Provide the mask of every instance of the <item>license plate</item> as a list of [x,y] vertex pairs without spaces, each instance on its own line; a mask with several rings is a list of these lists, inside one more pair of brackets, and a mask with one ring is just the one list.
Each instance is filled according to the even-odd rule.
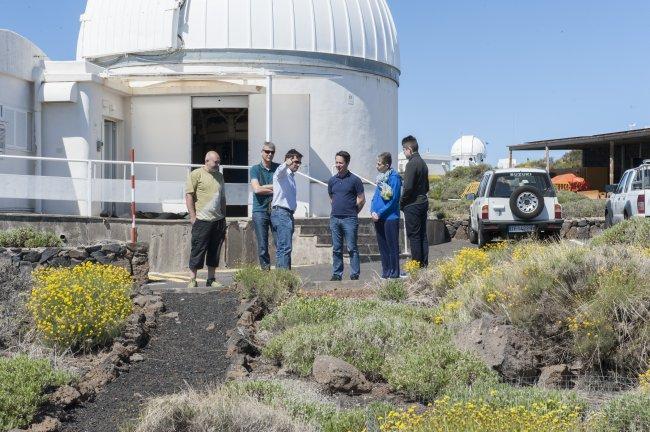
[[535,231],[535,226],[533,225],[515,225],[513,226],[509,226],[509,233],[530,233]]

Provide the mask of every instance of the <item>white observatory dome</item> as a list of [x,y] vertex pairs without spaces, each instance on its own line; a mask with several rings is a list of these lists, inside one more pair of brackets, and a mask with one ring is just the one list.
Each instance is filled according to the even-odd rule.
[[88,0],[86,11],[81,17],[81,25],[77,53],[78,59],[105,60],[131,54],[141,55],[182,51],[189,52],[247,52],[254,51],[318,53],[350,57],[382,63],[399,69],[400,59],[395,25],[386,0],[109,0]]
[[452,158],[463,158],[481,156],[484,158],[486,154],[486,145],[478,137],[471,135],[465,135],[458,139],[453,145],[451,149],[451,154]]

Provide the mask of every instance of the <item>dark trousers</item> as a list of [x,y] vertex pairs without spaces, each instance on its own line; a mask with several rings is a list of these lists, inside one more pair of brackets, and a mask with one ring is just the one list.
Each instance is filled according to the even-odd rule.
[[419,263],[423,267],[428,267],[428,260],[429,248],[427,234],[428,201],[424,201],[420,203],[416,203],[405,206],[402,210],[405,216],[406,232],[409,241],[411,252],[411,258]]
[[382,264],[382,278],[400,278],[399,257],[399,219],[392,220],[380,220],[374,223]]
[[220,250],[225,236],[226,223],[225,218],[215,221],[208,221],[196,220],[192,227],[191,238],[191,254],[189,264],[189,268],[193,270],[198,270],[204,268],[204,263],[209,267],[219,267]]
[[257,240],[259,260],[261,268],[266,269],[270,268],[271,263],[269,251],[269,230],[271,230],[273,235],[273,241],[276,246],[275,233],[271,228],[271,213],[264,211],[260,212],[253,212],[252,218]]

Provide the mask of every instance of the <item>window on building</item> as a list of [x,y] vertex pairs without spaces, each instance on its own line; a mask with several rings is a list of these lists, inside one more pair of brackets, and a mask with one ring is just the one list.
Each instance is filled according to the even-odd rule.
[[6,147],[6,123],[0,120],[0,151],[4,150]]
[[3,131],[3,142],[0,148],[20,150],[29,152],[33,150],[33,113],[22,110],[11,108],[4,106],[2,110],[2,114],[0,118],[0,124],[4,124]]

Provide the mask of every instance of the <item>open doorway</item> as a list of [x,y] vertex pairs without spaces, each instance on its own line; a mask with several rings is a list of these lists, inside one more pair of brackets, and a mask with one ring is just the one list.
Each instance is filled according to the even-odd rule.
[[[192,164],[203,164],[205,154],[209,151],[213,150],[218,152],[221,158],[222,165],[248,166],[248,136],[249,132],[248,125],[249,112],[248,108],[194,108],[192,118],[193,129],[192,144]],[[224,169],[225,182],[229,184],[248,184],[248,171],[243,169]],[[248,217],[248,204],[236,205],[227,205],[227,217]]]
[[[102,160],[114,161],[117,160],[118,153],[117,138],[117,123],[110,120],[104,120],[104,133],[102,149]],[[101,170],[101,178],[108,180],[113,180],[117,179],[117,165],[111,164],[102,164],[99,169]],[[118,214],[117,203],[108,201],[103,201],[100,215],[104,217],[117,217]],[[103,185],[107,190],[104,192],[108,195],[110,194],[109,190],[114,185],[107,183]]]

